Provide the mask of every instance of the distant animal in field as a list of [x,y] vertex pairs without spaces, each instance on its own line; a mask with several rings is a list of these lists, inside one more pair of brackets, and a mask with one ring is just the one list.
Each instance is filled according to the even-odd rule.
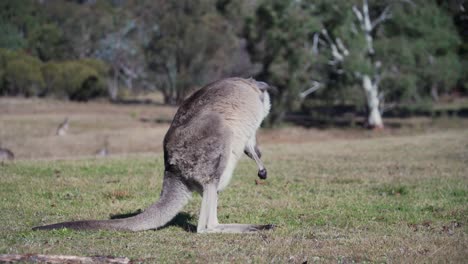
[[103,147],[103,148],[97,151],[96,154],[97,157],[105,157],[109,155],[109,152],[107,147]]
[[105,157],[109,155],[109,149],[108,151],[109,147],[108,138],[106,137],[104,144],[104,146],[96,152],[96,156],[99,157]]
[[62,123],[58,126],[56,133],[57,136],[65,136],[67,134],[69,127],[69,120],[67,116]]
[[0,148],[0,161],[11,160],[13,160],[15,158],[14,153],[10,150],[6,148]]
[[164,139],[164,159],[165,169],[161,195],[159,200],[153,204],[142,213],[128,218],[104,220],[90,220],[58,223],[44,226],[34,227],[33,230],[47,230],[61,228],[67,228],[79,230],[88,229],[98,229],[140,231],[160,228],[172,220],[188,202],[193,192],[199,192],[202,196],[202,200],[197,229],[198,233],[237,233],[252,232],[273,228],[273,225],[237,224],[219,224],[217,214],[218,193],[224,189],[230,181],[236,164],[244,152],[255,161],[258,167],[258,177],[264,180],[267,176],[267,172],[260,158],[260,152],[257,146],[256,133],[262,121],[270,111],[270,98],[268,91],[270,87],[265,82],[258,82],[253,79],[229,78],[214,82],[200,89],[185,100],[179,108]]

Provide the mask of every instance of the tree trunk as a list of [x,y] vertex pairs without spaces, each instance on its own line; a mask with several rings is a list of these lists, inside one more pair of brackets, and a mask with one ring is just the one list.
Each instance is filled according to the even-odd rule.
[[436,82],[434,82],[431,87],[431,96],[433,100],[433,101],[438,102],[439,100],[438,86]]
[[383,129],[384,126],[379,108],[380,101],[378,97],[378,89],[377,85],[373,84],[369,76],[365,74],[362,78],[362,84],[365,91],[367,101],[367,105],[369,110],[369,114],[367,122],[369,126],[374,129]]
[[113,78],[112,80],[109,79],[107,83],[108,89],[108,93],[111,101],[115,101],[117,100],[118,92],[118,78],[117,69],[115,68],[114,67]]

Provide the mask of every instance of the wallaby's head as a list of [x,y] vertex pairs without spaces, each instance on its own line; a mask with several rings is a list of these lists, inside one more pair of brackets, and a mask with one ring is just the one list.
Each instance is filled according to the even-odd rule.
[[269,113],[271,108],[271,104],[270,97],[267,89],[271,87],[266,83],[264,82],[257,82],[257,84],[262,92],[261,101],[262,99],[264,110],[264,119]]
[[269,113],[271,108],[271,104],[270,97],[268,91],[272,89],[272,87],[266,83],[261,81],[257,81],[252,78],[249,78],[248,81],[258,89],[260,93],[260,99],[263,103],[264,114],[263,118],[265,118]]

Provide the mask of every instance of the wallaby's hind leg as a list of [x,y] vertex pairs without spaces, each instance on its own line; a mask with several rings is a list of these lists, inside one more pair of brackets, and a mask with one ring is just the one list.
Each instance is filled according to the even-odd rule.
[[236,233],[255,232],[255,231],[272,229],[275,226],[271,225],[264,225],[242,224],[219,224],[217,217],[217,203],[218,195],[217,188],[216,184],[208,184],[204,186],[203,192],[203,196],[199,218],[197,229],[197,233]]

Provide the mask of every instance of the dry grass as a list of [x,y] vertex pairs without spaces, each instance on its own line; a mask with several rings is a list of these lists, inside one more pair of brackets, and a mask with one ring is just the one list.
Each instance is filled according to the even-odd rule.
[[[162,140],[170,123],[158,123],[157,120],[170,120],[175,112],[175,107],[144,105],[113,105],[106,103],[93,102],[89,103],[81,103],[63,102],[51,100],[37,100],[10,99],[1,98],[0,103],[0,144],[14,151],[17,158],[24,159],[65,158],[69,157],[92,156],[108,142],[110,154],[122,154],[148,152],[162,152]],[[70,122],[68,134],[62,138],[55,135],[57,127],[65,117],[69,117]]]
[[[47,117],[52,125],[64,118],[54,113],[60,103],[51,101],[47,106],[34,106],[36,113],[27,110],[26,104],[37,105],[43,102],[18,100],[23,110],[17,110],[0,101],[0,111],[9,107],[9,114],[0,116],[2,144],[17,150],[20,157],[44,160],[20,160],[0,165],[0,214],[0,253],[22,253],[61,254],[86,256],[101,255],[123,256],[146,262],[244,263],[248,262],[299,263],[305,262],[334,263],[372,262],[407,263],[464,263],[468,257],[468,133],[462,121],[442,127],[426,125],[416,128],[388,131],[377,134],[364,131],[317,130],[286,127],[275,131],[262,131],[264,162],[269,170],[269,179],[263,184],[255,185],[256,169],[252,161],[242,160],[229,187],[220,195],[219,218],[224,223],[271,223],[279,225],[276,230],[251,235],[195,234],[184,230],[191,224],[196,224],[201,199],[197,194],[172,225],[161,230],[134,233],[118,232],[75,232],[68,230],[45,232],[31,232],[31,226],[60,221],[86,219],[105,219],[116,214],[128,214],[144,208],[156,199],[161,189],[163,162],[159,147],[168,124],[139,122],[139,116],[143,115],[149,119],[158,119],[160,111],[170,116],[175,110],[151,106],[117,106],[97,104],[62,104],[71,118],[70,134],[62,138],[43,134],[48,131]],[[94,150],[91,143],[81,141],[109,135],[111,153],[149,152],[153,155],[116,155],[107,159],[75,158]],[[30,127],[34,129],[14,133],[9,129],[3,130],[5,124],[13,124],[19,128]],[[154,139],[158,143],[149,143],[128,138],[130,136]],[[51,146],[41,151],[40,142],[47,142]],[[74,157],[70,160],[50,160],[45,158],[63,158]],[[70,146],[61,152],[57,152],[61,146]],[[28,116],[21,124],[21,116]]]
[[[170,121],[175,113],[176,107],[151,104],[131,105],[116,105],[103,102],[92,102],[84,103],[66,102],[54,100],[34,99],[0,98],[0,146],[6,147],[14,151],[17,159],[60,159],[93,156],[108,142],[109,151],[111,155],[125,155],[135,153],[161,153],[163,138],[169,126]],[[381,132],[366,131],[359,128],[349,129],[329,129],[325,130],[294,127],[285,127],[273,130],[264,130],[259,133],[259,142],[263,145],[274,145],[279,143],[292,144],[302,144],[306,142],[319,142],[340,139],[350,140],[427,133],[452,128],[459,129],[468,127],[468,120],[462,119],[443,119],[433,120],[429,118],[413,118],[409,119],[387,119],[387,123],[397,124],[403,128],[395,129],[389,128]],[[70,119],[70,128],[66,137],[59,137],[55,135],[57,127],[66,117]],[[151,99],[158,102],[161,98]]]

